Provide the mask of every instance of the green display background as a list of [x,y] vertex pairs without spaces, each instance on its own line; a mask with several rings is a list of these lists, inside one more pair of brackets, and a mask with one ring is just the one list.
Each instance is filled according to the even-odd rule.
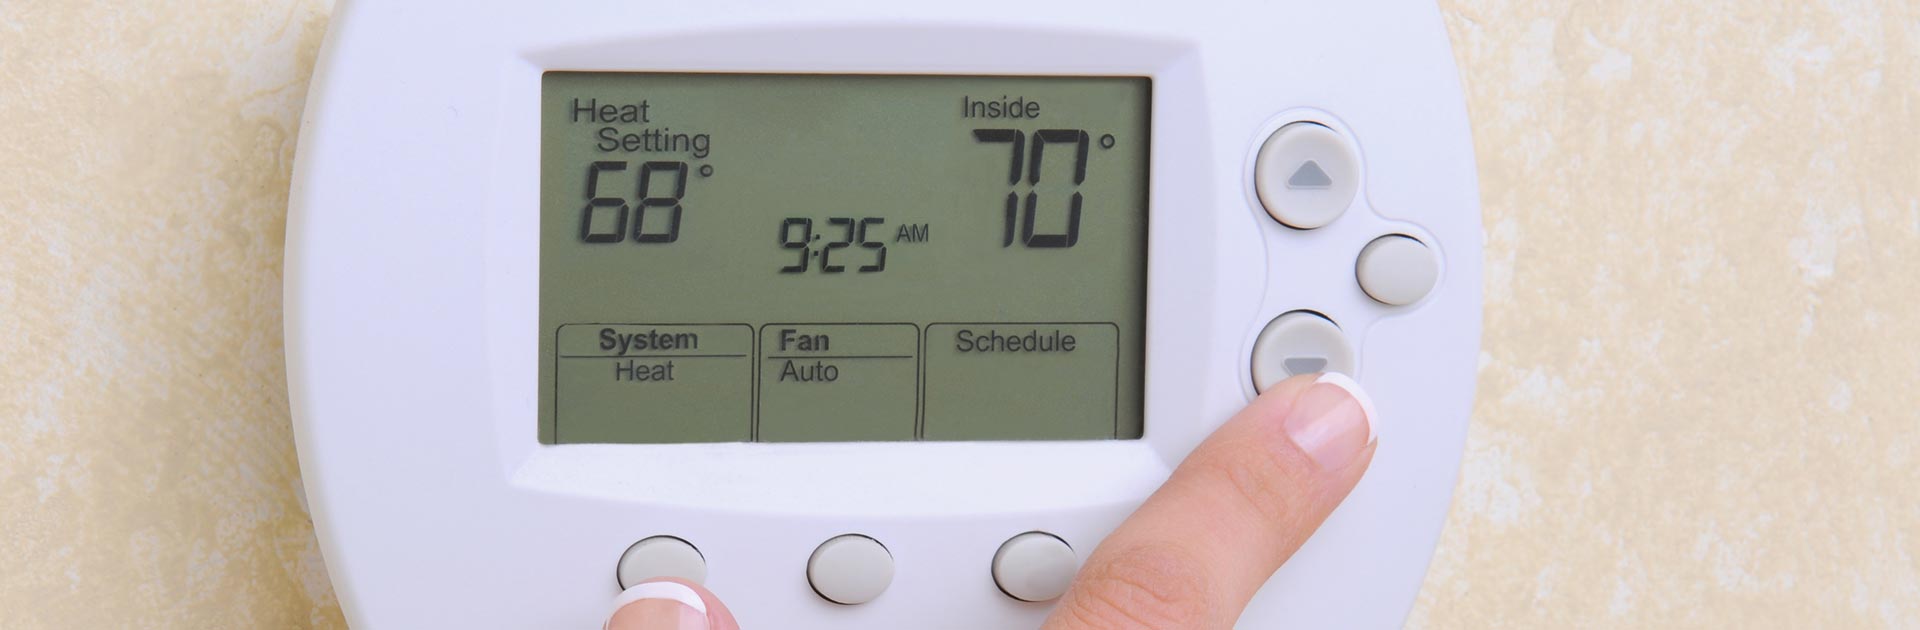
[[[1130,439],[1142,434],[1142,407],[1150,81],[1131,77],[991,77],[606,73],[547,72],[542,83],[539,435],[543,443],[657,443],[751,441]],[[603,171],[597,192],[636,204],[643,161],[685,162],[688,174],[676,242],[640,244],[630,237],[616,243],[582,242],[588,166],[595,161],[626,161],[625,171]],[[885,271],[857,273],[875,257],[857,245],[831,254],[846,272],[822,274],[817,257],[803,274],[782,274],[800,255],[781,246],[782,224],[789,216],[813,219],[814,251],[842,235],[828,217],[885,218],[884,228],[869,228],[868,239],[886,245]],[[1037,234],[1062,233],[1072,193],[1084,195],[1078,241],[1071,249],[1004,246],[1005,197],[1038,193]],[[956,329],[1007,333],[1067,331],[1078,339],[1073,353],[962,353],[954,349]],[[1038,186],[1027,183],[1034,133],[1043,129],[1081,129],[1092,139],[1083,183],[1073,185],[1073,145],[1048,143]],[[602,329],[622,334],[696,333],[701,346],[622,357],[597,345]],[[708,135],[704,158],[679,148],[602,151],[600,133],[610,126],[619,134]],[[1038,118],[963,118],[962,98],[1040,102]],[[1009,185],[1010,145],[977,142],[974,129],[1018,129],[1027,135],[1020,184]],[[645,106],[646,122],[596,122],[575,110],[576,102]],[[832,348],[811,353],[774,347],[784,327],[828,335]],[[673,381],[617,381],[615,367],[673,362]],[[789,359],[798,367],[834,366],[836,381],[779,381]],[[674,171],[662,168],[654,177],[653,196],[670,196]],[[666,208],[648,209],[646,233],[666,232]],[[616,209],[601,208],[590,227],[609,233]],[[902,226],[923,226],[925,238],[898,237]]]

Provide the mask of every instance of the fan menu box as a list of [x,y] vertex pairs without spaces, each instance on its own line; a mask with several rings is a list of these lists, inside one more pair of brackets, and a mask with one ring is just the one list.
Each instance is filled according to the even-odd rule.
[[912,324],[769,324],[760,328],[758,440],[772,442],[910,441],[916,439],[916,416],[918,405],[919,348],[918,327]]

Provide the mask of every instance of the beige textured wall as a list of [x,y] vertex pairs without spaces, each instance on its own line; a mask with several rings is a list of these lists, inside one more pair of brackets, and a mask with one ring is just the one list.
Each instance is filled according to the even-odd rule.
[[309,524],[297,501],[298,474],[287,413],[280,319],[280,285],[286,189],[308,77],[326,25],[325,2],[0,0],[0,628],[283,628],[343,626]]
[[[1920,627],[1920,209],[1920,10],[1914,1],[1537,2],[1444,0],[1475,123],[1488,238],[1486,335],[1474,429],[1451,521],[1411,626],[1439,628],[1640,627]],[[307,77],[331,7],[323,0],[174,0],[155,2],[0,0],[0,628],[336,628],[342,624],[301,508],[284,396],[279,289],[285,187]]]
[[1452,515],[1412,625],[1434,627],[1920,627],[1920,298],[1920,3],[1856,1],[1582,2],[1558,6],[1509,0],[1448,0],[1445,7],[1474,118],[1487,238],[1485,337],[1474,425]]

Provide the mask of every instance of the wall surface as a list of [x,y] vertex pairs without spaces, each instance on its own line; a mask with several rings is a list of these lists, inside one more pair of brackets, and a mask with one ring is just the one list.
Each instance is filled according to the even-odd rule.
[[[1444,0],[1474,119],[1488,240],[1486,330],[1477,410],[1451,520],[1410,626],[1436,628],[1644,627],[1920,627],[1920,219],[1920,4],[1913,0],[1536,2]],[[343,625],[303,510],[287,417],[280,335],[280,276],[286,185],[306,83],[331,7],[325,0],[170,0],[163,2],[0,0],[0,628],[335,628]]]
[[1657,627],[1920,628],[1920,282],[1920,1],[1539,2],[1448,0],[1444,6],[1474,118],[1487,238],[1487,307],[1477,406],[1462,475],[1448,527],[1411,626],[1452,628]]

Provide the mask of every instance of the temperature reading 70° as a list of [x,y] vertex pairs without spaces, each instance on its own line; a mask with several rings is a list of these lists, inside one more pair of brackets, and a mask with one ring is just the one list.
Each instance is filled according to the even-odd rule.
[[[1030,150],[1026,132],[1015,129],[974,129],[973,133],[977,143],[994,143],[1011,145],[1007,184],[1016,188],[1007,194],[1003,207],[1003,247],[1011,247],[1016,241],[1028,248],[1071,248],[1078,243],[1084,196],[1077,188],[1085,182],[1089,157],[1090,135],[1083,129],[1044,129],[1033,132]],[[1075,190],[1067,201],[1067,218],[1065,227],[1061,232],[1049,234],[1036,232],[1036,224],[1040,210],[1039,194],[1031,188],[1041,182],[1043,167],[1050,146],[1055,153],[1072,150],[1072,180]],[[1111,149],[1117,141],[1110,133],[1101,136],[1099,143],[1102,149]],[[1024,178],[1028,190],[1023,200],[1018,190]]]

